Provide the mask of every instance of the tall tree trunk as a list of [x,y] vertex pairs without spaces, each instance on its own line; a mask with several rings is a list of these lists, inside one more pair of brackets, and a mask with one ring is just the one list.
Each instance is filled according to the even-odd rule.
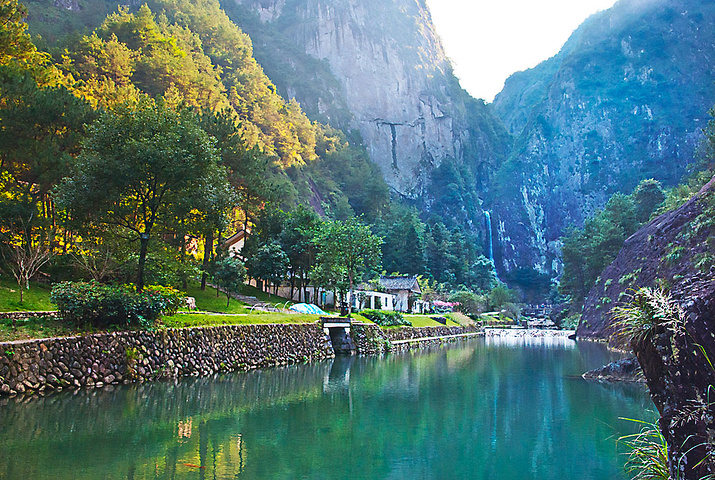
[[244,231],[244,243],[248,236],[248,232],[247,230],[249,222],[249,217],[250,193],[246,191],[246,196],[244,206],[244,223],[243,227]]
[[[186,234],[183,234],[180,240],[181,244],[181,256],[180,263],[185,266],[186,260],[186,254],[187,250],[186,239]],[[188,281],[186,273],[186,270],[182,268],[182,285],[183,291],[188,291]],[[182,223],[183,225],[183,220]]]
[[348,311],[348,316],[351,315],[352,311],[353,295],[353,280],[354,275],[351,271],[349,274],[349,281],[348,302],[348,306],[347,313]]
[[[305,275],[305,271],[301,271],[301,283],[303,290],[303,302],[308,303],[307,300],[307,287],[308,287]],[[314,298],[312,302],[309,303],[317,303]]]
[[138,269],[137,282],[137,286],[136,288],[138,292],[142,292],[144,287],[144,277],[146,260],[148,249],[149,238],[149,234],[145,232],[140,235],[141,246],[140,253]]
[[205,241],[203,261],[202,265],[202,269],[201,290],[205,292],[207,280],[208,274],[207,270],[208,270],[210,260],[213,253],[213,233],[214,235],[213,229],[205,235]]

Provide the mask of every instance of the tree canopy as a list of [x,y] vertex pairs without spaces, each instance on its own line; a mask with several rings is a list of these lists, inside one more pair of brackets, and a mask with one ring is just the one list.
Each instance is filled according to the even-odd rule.
[[337,286],[341,284],[347,284],[348,291],[352,293],[355,282],[364,273],[371,269],[375,270],[379,269],[383,239],[373,234],[370,227],[361,223],[358,218],[352,218],[345,221],[329,221],[325,223],[319,232],[316,241],[319,246],[314,276],[323,278]]
[[219,180],[220,176],[213,175],[218,167],[218,156],[212,140],[199,126],[195,115],[185,109],[176,112],[164,104],[145,98],[136,105],[122,105],[113,112],[105,112],[91,128],[73,175],[64,179],[58,190],[60,201],[74,222],[115,225],[141,245],[137,277],[137,289],[142,290],[144,282],[144,269],[149,241],[159,228],[169,221],[184,198],[203,192],[209,195],[209,183]]

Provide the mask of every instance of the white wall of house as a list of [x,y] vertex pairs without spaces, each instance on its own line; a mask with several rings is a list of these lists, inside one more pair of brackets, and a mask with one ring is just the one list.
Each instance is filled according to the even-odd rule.
[[[394,310],[395,301],[396,299],[394,295],[382,292],[368,291],[361,291],[355,291],[352,300],[352,308],[356,310],[365,309],[378,309],[378,302],[380,310],[390,311]],[[363,295],[364,295],[364,299],[360,302]]]
[[395,296],[396,300],[394,310],[400,312],[408,312],[409,308],[409,297],[410,291],[406,290],[399,290]]

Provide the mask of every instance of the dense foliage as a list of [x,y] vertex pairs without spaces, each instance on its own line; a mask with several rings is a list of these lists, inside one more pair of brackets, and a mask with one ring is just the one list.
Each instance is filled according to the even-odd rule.
[[649,179],[640,182],[631,195],[614,194],[604,208],[586,222],[583,228],[570,228],[563,238],[562,256],[564,268],[560,281],[560,292],[569,297],[573,305],[581,305],[600,274],[616,257],[626,239],[638,229],[665,200],[666,196],[657,180]]
[[[144,283],[144,271],[149,243],[157,228],[169,226],[170,220],[179,214],[181,205],[186,198],[207,198],[213,189],[224,190],[220,182],[226,182],[224,174],[218,170],[218,157],[212,141],[200,127],[194,115],[188,110],[176,112],[164,105],[147,99],[141,99],[136,105],[122,104],[115,111],[103,114],[91,130],[74,170],[58,188],[58,200],[68,213],[72,222],[79,222],[83,225],[112,226],[122,229],[119,233],[139,242],[140,248],[137,281],[137,289],[142,290]],[[221,203],[231,200],[220,196],[218,205],[194,203],[191,210],[204,207],[207,211],[226,209]]]
[[410,326],[413,324],[404,318],[400,312],[385,311],[379,310],[372,310],[369,309],[365,310],[361,310],[359,314],[382,327],[403,326]]
[[61,282],[54,286],[51,293],[51,302],[56,305],[60,315],[64,321],[77,325],[88,325],[101,328],[112,326],[126,327],[133,326],[150,327],[163,315],[173,315],[184,302],[183,294],[171,287],[149,286],[139,293],[130,285],[115,286],[100,284],[96,282]]

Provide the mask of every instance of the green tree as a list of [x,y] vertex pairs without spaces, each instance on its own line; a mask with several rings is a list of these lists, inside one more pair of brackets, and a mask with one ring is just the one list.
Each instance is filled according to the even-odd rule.
[[280,237],[280,242],[290,261],[291,267],[291,299],[293,293],[294,281],[297,276],[299,292],[303,288],[303,298],[307,298],[306,288],[309,282],[309,274],[316,260],[316,251],[315,238],[320,225],[320,220],[317,214],[311,209],[300,204],[296,209],[288,213]]
[[227,169],[229,182],[237,193],[238,199],[238,205],[243,212],[243,229],[248,232],[250,223],[255,221],[267,203],[275,202],[279,196],[273,180],[274,175],[269,157],[263,154],[257,146],[250,147],[244,140],[235,115],[230,109],[225,109],[218,112],[203,112],[201,116],[201,126],[207,133],[215,138],[222,164]]
[[[48,193],[70,169],[80,150],[80,142],[86,133],[86,124],[91,123],[96,115],[87,102],[76,97],[64,87],[39,87],[33,79],[28,76],[17,76],[5,79],[2,86],[4,102],[0,106],[0,158],[2,167],[8,170],[19,184],[24,185],[27,195],[32,195],[34,201],[48,201]],[[46,204],[45,212],[50,210]]]
[[316,240],[318,251],[316,263],[318,269],[315,273],[319,276],[332,277],[336,284],[340,279],[340,273],[344,274],[348,291],[352,294],[355,279],[371,269],[376,271],[379,267],[382,254],[381,249],[383,239],[373,234],[370,227],[362,224],[357,218],[352,218],[343,222],[337,221],[330,221],[325,223],[318,234]]
[[471,280],[470,285],[482,293],[487,292],[493,288],[497,282],[496,272],[495,270],[494,263],[483,255],[479,255],[470,268]]
[[427,232],[426,247],[427,266],[430,273],[437,283],[447,283],[451,285],[456,285],[456,275],[454,271],[454,265],[459,261],[453,252],[453,244],[451,240],[451,233],[442,222],[436,222],[430,226]]
[[199,126],[194,114],[187,110],[173,111],[163,104],[144,98],[136,106],[123,105],[113,112],[104,112],[92,126],[73,175],[64,179],[58,190],[58,199],[74,222],[86,222],[118,226],[132,239],[140,244],[137,277],[137,290],[142,291],[144,284],[144,272],[150,239],[156,234],[157,227],[167,224],[175,213],[175,209],[185,197],[198,195],[207,185],[207,179],[218,179],[213,173],[217,167],[218,157],[212,140]]
[[247,262],[248,274],[253,278],[255,278],[274,286],[274,294],[282,280],[286,277],[287,272],[290,267],[290,261],[287,255],[276,240],[272,240],[260,246],[253,254],[247,257]]
[[500,283],[489,292],[488,297],[489,308],[497,310],[502,309],[509,304],[517,301],[517,296],[515,292],[511,290],[504,284]]
[[30,73],[33,78],[42,84],[48,84],[56,79],[56,71],[50,64],[50,55],[44,52],[39,52],[26,31],[28,26],[25,20],[27,13],[26,8],[16,0],[0,0],[0,67],[6,67],[2,70],[9,70],[19,74]]
[[420,222],[416,211],[401,212],[396,208],[395,219],[391,221],[381,233],[385,239],[383,250],[383,265],[386,271],[413,275],[426,274],[426,259],[424,225]]
[[452,294],[448,297],[450,302],[459,303],[459,305],[455,307],[456,310],[468,315],[477,315],[483,312],[486,307],[486,297],[467,291],[460,291]]
[[619,193],[614,193],[608,201],[604,209],[596,215],[602,218],[618,228],[622,231],[625,239],[637,230],[640,226],[640,222],[637,218],[636,206],[631,195],[626,195]]
[[571,226],[562,238],[563,245],[561,251],[561,256],[564,268],[559,284],[559,292],[570,297],[572,303],[579,305],[585,299],[588,292],[591,279],[587,271],[584,258],[592,252],[584,250],[587,246],[587,240],[584,235],[583,230]]
[[228,256],[218,260],[217,259],[212,269],[213,274],[213,278],[218,287],[223,290],[227,298],[227,308],[230,304],[230,299],[232,294],[238,293],[246,278],[246,269],[243,263],[237,258],[232,256]]
[[638,184],[632,195],[633,200],[635,207],[636,218],[638,222],[643,223],[647,222],[654,211],[662,204],[666,197],[660,182],[653,179],[645,179]]

